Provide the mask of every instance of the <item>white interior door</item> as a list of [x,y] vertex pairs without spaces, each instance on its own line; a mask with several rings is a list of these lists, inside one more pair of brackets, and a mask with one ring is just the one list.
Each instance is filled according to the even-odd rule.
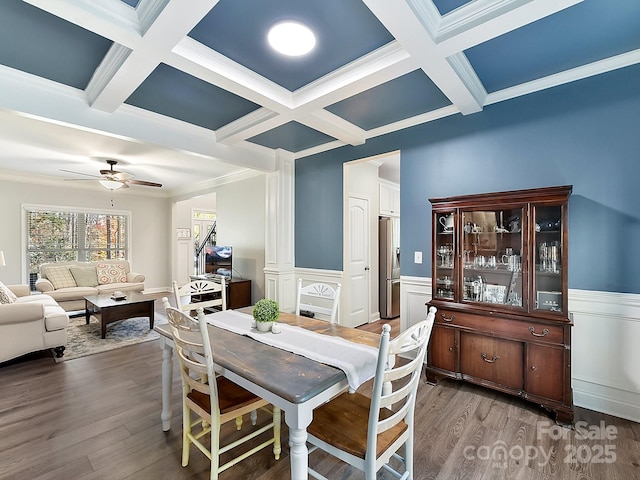
[[355,327],[369,322],[370,314],[370,294],[371,290],[370,259],[369,200],[363,197],[349,196],[348,207],[348,245],[346,262],[348,266],[347,278],[348,284],[348,305],[346,318],[340,323],[346,326]]

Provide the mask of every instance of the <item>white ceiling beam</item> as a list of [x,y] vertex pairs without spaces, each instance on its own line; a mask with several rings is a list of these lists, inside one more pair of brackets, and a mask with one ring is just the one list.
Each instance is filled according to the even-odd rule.
[[434,35],[415,13],[411,6],[404,2],[390,2],[386,0],[362,0],[396,39],[411,55],[420,67],[463,114],[471,114],[481,110],[486,96],[486,92],[475,75],[463,68],[464,61],[457,59],[451,61],[440,52],[434,40]]
[[300,116],[298,121],[308,127],[324,133],[345,143],[355,146],[364,144],[366,140],[366,131],[338,116],[326,110],[318,110],[308,115]]
[[170,0],[166,2],[156,2],[148,8],[144,22],[149,25],[138,44],[126,55],[120,47],[113,47],[97,69],[86,90],[91,106],[106,112],[114,112],[153,71],[162,60],[202,19],[216,4],[219,0],[202,0],[195,2],[188,0]]
[[280,111],[291,109],[293,105],[292,93],[286,89],[189,37],[185,37],[164,57],[163,62],[186,73],[244,98],[271,110]]
[[141,32],[137,14],[135,10],[120,0],[22,0],[49,13],[129,48],[134,48],[141,39]]
[[393,41],[388,44],[340,68],[297,90],[293,94],[293,107],[298,110],[311,111],[328,106],[399,77],[415,70],[419,67],[406,50],[397,41]]
[[321,111],[324,107],[413,71],[417,67],[406,51],[397,42],[393,42],[343,67],[292,93],[188,37],[176,47],[165,62],[203,80],[262,105],[266,110],[253,112],[227,125],[216,131],[217,140],[230,144],[245,140],[293,120],[339,139],[348,144],[358,145],[364,142],[364,130],[328,112]]
[[584,0],[503,0],[499,1],[491,0],[476,0],[444,16],[435,35],[436,42],[443,55],[449,55],[462,51],[539,20],[582,2]]
[[274,152],[254,151],[218,143],[210,130],[196,126],[131,106],[125,105],[112,114],[107,115],[89,106],[83,91],[0,65],[0,108],[5,110],[78,129],[85,130],[138,142],[145,142],[174,150],[192,153],[243,167],[254,168],[264,171],[272,171],[275,165]]

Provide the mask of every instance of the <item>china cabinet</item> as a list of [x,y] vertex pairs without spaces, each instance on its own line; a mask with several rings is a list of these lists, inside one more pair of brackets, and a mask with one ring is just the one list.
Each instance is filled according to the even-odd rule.
[[571,380],[571,321],[567,309],[568,207],[571,185],[536,189],[432,199],[432,300],[428,303],[437,307],[438,311],[428,351],[427,380],[433,383],[442,376],[468,381],[518,396],[541,405],[554,413],[559,423],[571,424],[573,418]]

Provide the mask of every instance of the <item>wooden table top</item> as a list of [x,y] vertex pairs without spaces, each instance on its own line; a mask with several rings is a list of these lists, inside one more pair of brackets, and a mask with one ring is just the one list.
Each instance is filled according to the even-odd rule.
[[[342,370],[259,342],[249,337],[237,334],[209,325],[209,334],[213,349],[214,362],[253,383],[292,403],[302,403],[341,381],[346,380],[346,376]],[[287,313],[281,313],[278,322],[301,327],[322,334],[337,336],[355,342],[375,347],[379,346],[379,335],[318,320]],[[168,323],[153,327],[163,336],[171,338],[171,332]],[[250,313],[251,307],[237,310]]]

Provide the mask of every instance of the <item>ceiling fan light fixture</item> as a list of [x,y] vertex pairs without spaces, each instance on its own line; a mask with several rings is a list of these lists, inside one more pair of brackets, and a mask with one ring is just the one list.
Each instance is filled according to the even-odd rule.
[[292,21],[285,21],[275,24],[269,31],[267,39],[271,47],[278,52],[288,56],[301,56],[310,52],[315,46],[316,40],[315,35],[311,29],[305,25]]
[[110,180],[99,180],[99,183],[104,187],[110,190],[116,190],[123,187],[124,183],[118,181]]

